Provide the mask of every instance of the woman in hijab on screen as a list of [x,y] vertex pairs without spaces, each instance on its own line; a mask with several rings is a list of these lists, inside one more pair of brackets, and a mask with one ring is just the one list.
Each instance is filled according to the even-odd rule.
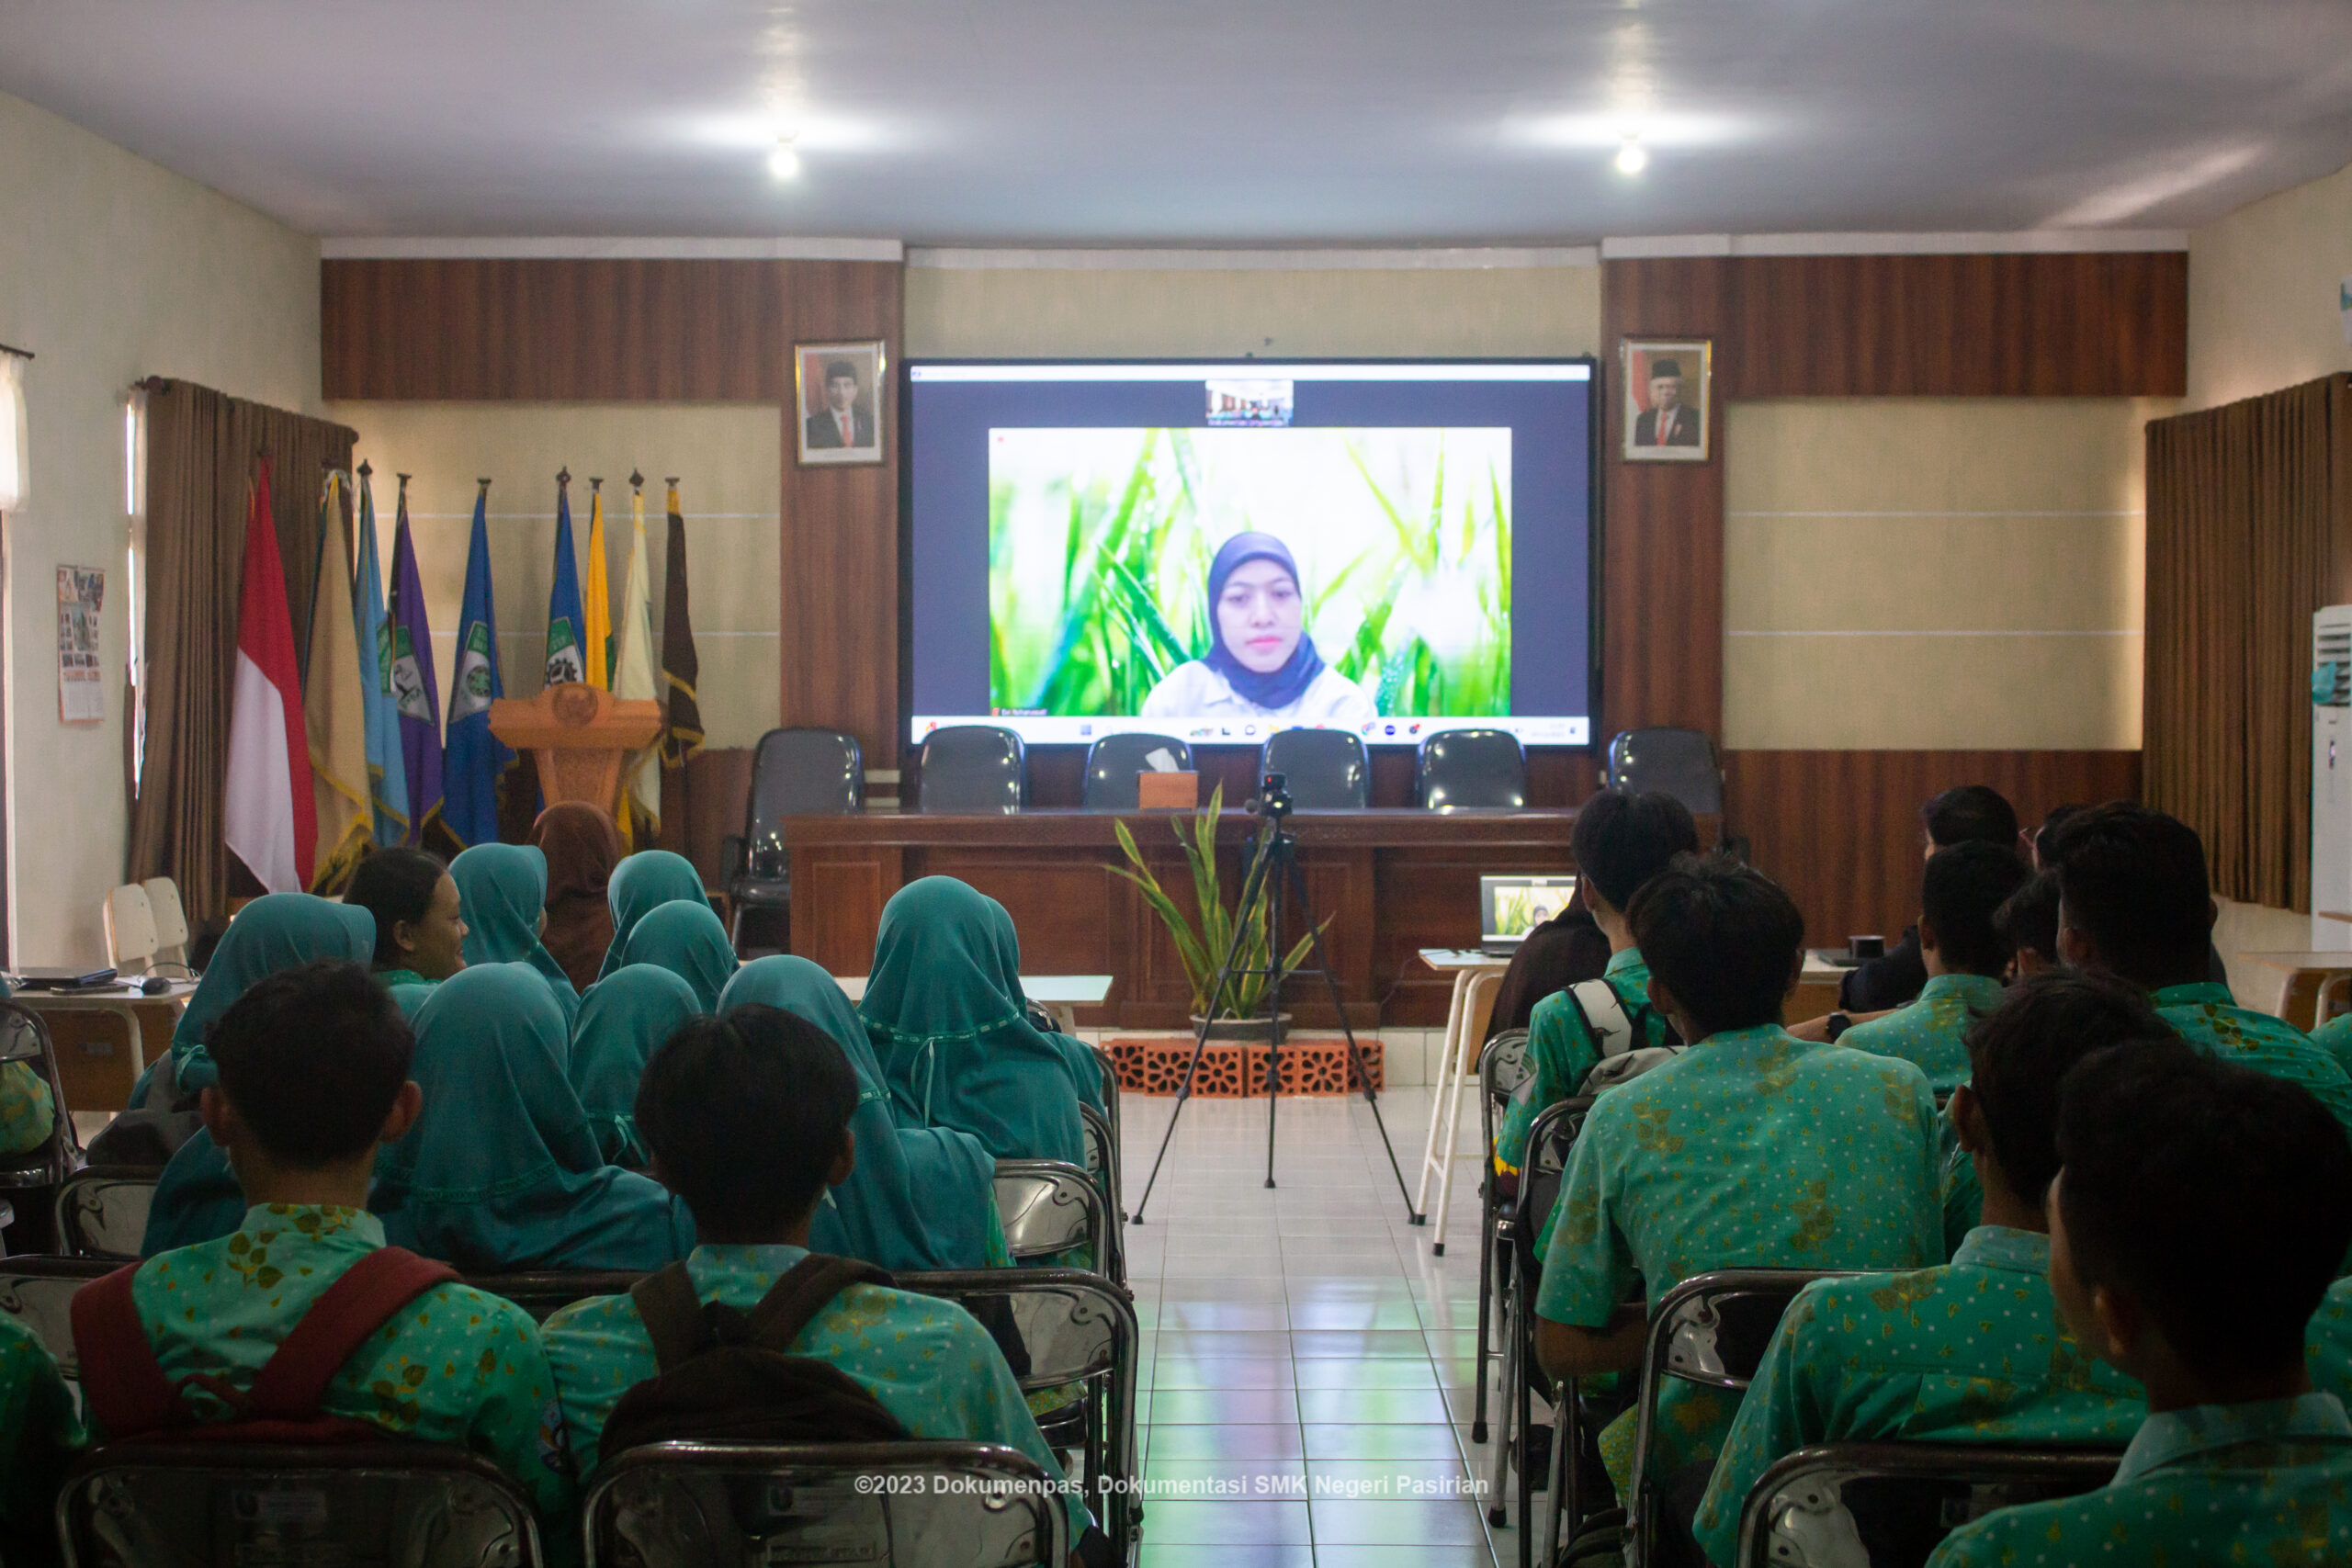
[[546,924],[540,938],[582,997],[596,980],[602,962],[614,936],[613,916],[607,900],[609,881],[624,852],[612,818],[597,807],[582,802],[564,802],[548,807],[534,823],[530,841],[547,856]]
[[1288,547],[1270,534],[1245,531],[1226,541],[1213,559],[1206,591],[1212,645],[1206,656],[1179,664],[1153,688],[1142,705],[1140,716],[1183,718],[1236,716],[1293,724],[1358,726],[1377,716],[1374,703],[1357,684],[1324,663],[1306,626],[1306,603],[1297,565]]

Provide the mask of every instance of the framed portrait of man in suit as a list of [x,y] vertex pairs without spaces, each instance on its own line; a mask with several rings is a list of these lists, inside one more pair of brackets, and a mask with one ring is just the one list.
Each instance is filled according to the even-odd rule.
[[1711,384],[1712,344],[1710,340],[1627,338],[1622,342],[1622,457],[1628,461],[1705,462],[1710,455],[1712,430]]
[[881,341],[795,345],[797,402],[799,427],[798,459],[802,465],[873,464],[882,462],[886,410],[885,344]]

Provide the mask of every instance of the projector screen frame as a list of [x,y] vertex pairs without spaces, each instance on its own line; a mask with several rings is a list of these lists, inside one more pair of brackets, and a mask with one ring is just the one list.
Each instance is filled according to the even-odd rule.
[[[915,425],[917,414],[914,383],[920,371],[943,366],[979,368],[1061,367],[1090,369],[1200,367],[1233,372],[1236,379],[1249,379],[1278,367],[1435,367],[1468,366],[1585,367],[1589,391],[1582,443],[1586,456],[1586,660],[1588,739],[1580,743],[1527,743],[1529,752],[1604,756],[1610,735],[1602,710],[1605,595],[1603,578],[1606,528],[1603,469],[1608,379],[1599,354],[1566,355],[902,355],[889,373],[897,403],[891,416],[897,500],[898,672],[895,725],[898,753],[910,761],[922,750],[913,738],[913,553]],[[1228,753],[1258,750],[1257,743],[1193,742],[1194,751]],[[1025,750],[1083,753],[1091,742],[1025,742]],[[1368,744],[1410,750],[1402,742],[1383,741]]]

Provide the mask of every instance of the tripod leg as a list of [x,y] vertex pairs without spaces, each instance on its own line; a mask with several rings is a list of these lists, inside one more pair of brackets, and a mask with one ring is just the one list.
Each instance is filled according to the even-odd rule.
[[[1283,880],[1277,871],[1261,879],[1261,894],[1264,904],[1268,972],[1265,999],[1269,1023],[1266,1087],[1268,1109],[1265,1189],[1275,1189],[1274,1164],[1276,1139],[1276,1117],[1281,1080],[1280,1064],[1283,1032],[1281,1013],[1283,970],[1282,960]],[[1269,863],[1277,859],[1287,861],[1287,839],[1278,838],[1263,856]]]

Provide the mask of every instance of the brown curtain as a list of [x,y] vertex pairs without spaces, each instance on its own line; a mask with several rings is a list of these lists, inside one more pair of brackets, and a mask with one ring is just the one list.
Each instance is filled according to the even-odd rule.
[[2310,679],[2312,613],[2347,598],[2346,569],[2352,569],[2352,378],[2338,375],[2147,426],[2147,544],[2143,790],[2147,802],[2187,821],[2202,835],[2218,895],[2305,912],[2310,909]]
[[320,545],[316,518],[324,468],[349,467],[356,433],[346,427],[231,397],[190,383],[160,379],[147,384],[147,736],[143,770],[134,783],[128,867],[130,880],[166,874],[175,879],[191,919],[216,919],[227,913],[231,862],[223,839],[224,785],[249,487],[265,456],[271,464],[273,511],[297,648],[305,650]]

